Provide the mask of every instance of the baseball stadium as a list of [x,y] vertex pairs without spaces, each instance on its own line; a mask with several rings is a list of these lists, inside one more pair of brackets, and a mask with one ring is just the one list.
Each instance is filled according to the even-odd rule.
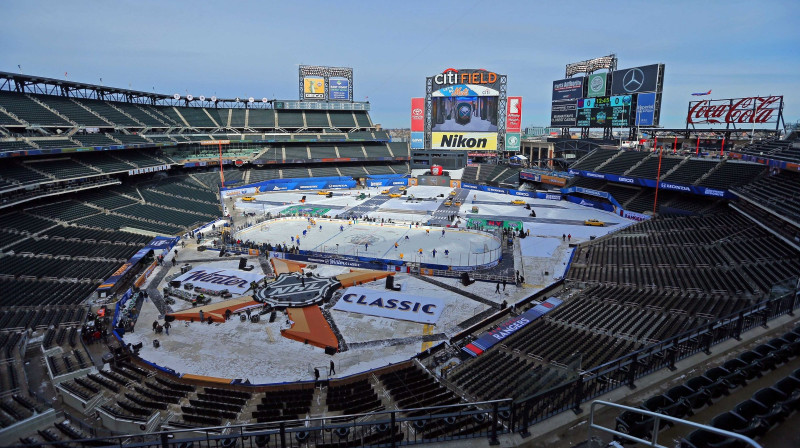
[[[203,448],[461,446],[575,446],[796,447],[800,413],[800,209],[800,138],[797,126],[785,123],[783,95],[691,101],[684,129],[660,126],[667,63],[621,68],[616,54],[566,65],[564,78],[553,82],[548,135],[521,126],[522,97],[508,96],[515,77],[484,69],[436,67],[418,78],[419,97],[410,98],[410,129],[402,135],[381,126],[370,102],[354,99],[354,68],[298,65],[298,99],[175,94],[0,71],[0,446]],[[217,80],[196,80],[195,91]]]

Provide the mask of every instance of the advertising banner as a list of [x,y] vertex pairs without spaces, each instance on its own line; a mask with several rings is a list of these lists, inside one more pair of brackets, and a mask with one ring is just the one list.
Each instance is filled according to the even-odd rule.
[[[472,90],[478,95],[492,96],[490,90],[499,91],[502,76],[495,73],[481,69],[459,69],[449,68],[440,73],[430,78],[433,91],[439,91],[446,87],[461,88],[467,87]],[[465,95],[455,94],[449,96],[471,96]]]
[[411,98],[411,132],[424,132],[424,98]]
[[552,102],[568,100],[575,100],[583,97],[583,84],[585,78],[581,77],[576,78],[570,78],[559,80],[553,82],[552,98]]
[[758,124],[777,123],[780,116],[783,102],[783,96],[771,96],[767,97],[755,97],[715,100],[703,100],[690,103],[687,118],[687,124],[707,124],[754,123]]
[[546,175],[540,175],[540,182],[546,184],[563,187],[566,185],[567,180],[566,178]]
[[468,132],[432,132],[432,149],[453,149],[476,150],[484,150],[489,151],[497,149],[497,133]]
[[576,100],[569,101],[553,102],[551,112],[551,126],[556,127],[561,127],[576,126],[577,114]]
[[194,268],[190,271],[174,279],[178,281],[190,283],[196,287],[198,286],[208,290],[220,291],[226,289],[233,294],[243,294],[249,290],[251,282],[260,282],[265,276],[259,273],[234,270],[219,269],[209,265],[201,265]]
[[606,96],[607,73],[595,73],[588,76],[587,89],[587,97],[599,97]]
[[424,149],[424,132],[419,132],[412,131],[411,136],[410,149]]
[[656,93],[639,93],[638,97],[636,109],[635,126],[652,126],[656,125],[655,121]]
[[468,84],[461,84],[459,85],[455,85],[444,87],[432,93],[432,97],[463,97],[486,96],[499,96],[500,91],[487,87]]
[[[656,180],[642,178],[621,176],[610,174],[597,173],[589,171],[570,169],[569,174],[598,179],[603,179],[608,181],[652,188],[656,188]],[[660,189],[689,193],[699,195],[726,198],[731,199],[736,197],[733,194],[726,190],[717,189],[705,187],[679,184],[661,181],[658,185]],[[601,197],[608,197],[608,193],[577,187],[573,187],[566,190],[562,190],[562,194],[576,191]]]
[[606,204],[583,198],[576,197],[567,195],[567,200],[576,204],[583,206],[591,207],[607,211],[613,211],[615,207],[610,204]]
[[612,80],[611,95],[623,95],[644,92],[658,92],[662,89],[658,78],[663,75],[663,64],[655,64],[651,65],[619,70],[612,72]]
[[620,216],[624,217],[624,218],[633,220],[638,221],[642,221],[649,220],[652,216],[625,210],[620,210]]
[[335,310],[350,312],[429,324],[436,324],[444,308],[444,302],[437,298],[406,294],[390,291],[377,290],[354,286],[346,289],[342,296],[333,308]]
[[346,101],[351,99],[349,93],[349,81],[347,78],[339,77],[330,77],[328,80],[328,91],[329,99],[334,100],[341,100]]
[[325,82],[323,77],[313,76],[307,76],[303,78],[304,86],[304,90],[303,99],[325,99]]
[[462,349],[472,356],[477,356],[542,316],[560,305],[562,300],[551,297],[520,315],[512,318],[500,324],[494,329],[483,334],[477,339]]
[[505,151],[520,151],[521,135],[518,131],[517,133],[507,133],[505,143]]
[[513,96],[513,97],[509,96],[507,102],[507,110],[506,131],[510,133],[521,133],[522,97]]
[[[300,64],[299,69],[300,90],[299,95],[301,102],[276,102],[274,105],[276,109],[295,108],[307,108],[318,105],[317,101],[329,100],[334,102],[345,101],[353,101],[353,69],[348,67],[309,66]],[[305,100],[314,101],[309,103],[301,103]]]

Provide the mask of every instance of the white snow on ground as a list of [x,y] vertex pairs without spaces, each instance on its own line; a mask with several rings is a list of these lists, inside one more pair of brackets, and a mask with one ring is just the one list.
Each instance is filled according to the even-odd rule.
[[[142,343],[141,357],[155,364],[172,369],[180,373],[190,373],[215,377],[248,379],[254,384],[313,380],[313,367],[319,367],[321,372],[326,372],[330,359],[336,363],[337,377],[343,377],[408,359],[420,350],[420,344],[370,347],[329,356],[321,349],[280,336],[280,329],[287,327],[286,318],[281,316],[273,324],[263,318],[259,323],[241,322],[235,317],[225,323],[215,324],[174,322],[169,335],[156,335],[152,330],[151,324],[157,317],[158,312],[152,302],[146,302],[143,307],[135,332],[124,335],[124,342],[133,344]],[[159,339],[160,348],[153,348],[153,339]],[[387,334],[383,332],[377,339],[383,339]]]
[[[377,343],[373,346],[356,348],[332,356],[324,355],[324,350],[280,336],[280,328],[289,328],[282,313],[274,323],[269,323],[266,314],[259,323],[241,322],[236,316],[224,323],[211,325],[196,323],[174,322],[169,334],[155,335],[150,324],[159,317],[155,306],[149,301],[144,304],[135,332],[124,335],[125,343],[143,343],[142,358],[161,366],[170,368],[178,372],[226,378],[247,378],[253,383],[272,383],[309,380],[313,378],[313,367],[319,367],[324,373],[331,359],[335,361],[338,377],[346,376],[405,360],[419,352],[422,347],[422,340],[391,346],[385,343]],[[331,310],[335,322],[347,343],[377,341],[398,338],[423,336],[423,324]],[[457,332],[459,323],[486,309],[486,305],[455,295],[442,295],[441,289],[421,280],[405,275],[397,275],[397,282],[403,285],[403,294],[435,296],[445,301],[445,309],[431,333],[446,333],[449,337]],[[361,285],[376,290],[385,290],[383,280]],[[152,339],[158,339],[161,346],[154,349]]]
[[[443,294],[441,288],[414,277],[398,273],[395,277],[395,284],[402,284],[401,294],[434,297],[443,300],[445,308],[431,333],[446,333],[449,338],[461,330],[456,325],[488,308],[488,305],[451,293]],[[424,324],[336,310],[330,310],[346,341],[351,342],[362,342],[374,340],[376,335],[386,335],[377,339],[410,337],[422,335]],[[364,287],[381,291],[385,291],[384,280],[359,285]]]
[[521,253],[523,257],[552,257],[553,253],[560,244],[561,242],[558,238],[552,237],[548,238],[531,236],[520,240]]
[[[323,350],[282,337],[279,330],[287,326],[285,316],[270,324],[266,318],[256,324],[235,319],[222,324],[174,323],[170,336],[153,334],[150,324],[159,316],[156,308],[149,301],[143,308],[135,333],[125,335],[125,343],[143,343],[142,358],[180,372],[219,377],[249,379],[253,384],[313,380],[313,367],[318,367],[324,378],[329,361],[333,359],[340,377],[406,360],[421,350],[421,340],[391,346],[382,340],[423,336],[424,325],[416,323],[331,310],[335,324],[347,342],[356,344],[356,348],[329,357]],[[497,284],[478,281],[464,288],[456,278],[435,279],[499,304],[505,300],[510,305],[538,291],[562,276],[573,250],[568,246],[624,228],[635,223],[611,213],[562,201],[525,199],[541,218],[577,220],[593,219],[621,223],[615,226],[597,227],[561,224],[524,223],[523,227],[532,236],[520,240],[521,266],[515,266],[526,279],[520,287],[509,284],[497,294]],[[421,246],[425,253],[424,261],[456,265],[455,256],[469,252],[469,239],[486,237],[450,229],[440,238],[441,228],[432,227],[430,235],[425,234],[424,227],[359,223],[339,231],[340,220],[335,222],[320,219],[303,242],[302,231],[308,225],[304,218],[268,223],[270,229],[264,232],[259,225],[242,233],[241,239],[291,243],[290,237],[301,233],[301,248],[334,248],[337,241],[343,251],[359,249],[359,255],[390,258],[394,256],[393,242],[399,240],[405,255],[413,255]],[[445,301],[446,306],[438,322],[428,333],[455,334],[459,323],[485,310],[488,306],[413,277],[398,274],[395,282],[403,286],[402,293],[437,297]],[[243,210],[277,212],[298,203],[305,194],[309,203],[330,205],[339,211],[363,203],[354,196],[364,191],[374,196],[386,187],[349,191],[335,190],[333,199],[317,195],[312,192],[282,192],[255,195],[261,200],[288,202],[275,207],[237,202],[234,214]],[[238,268],[238,257],[219,258],[216,251],[197,252],[195,243],[191,239],[185,248],[178,247],[177,267],[172,267],[173,253],[167,254],[163,268],[176,273],[186,259],[196,265],[209,263],[229,269]],[[511,205],[512,196],[493,193],[471,191],[462,211],[469,210],[474,195],[480,201],[495,201],[499,204],[479,204],[480,215],[503,216],[529,216],[529,211],[520,206]],[[404,198],[388,200],[382,207],[426,213],[444,200],[410,203]],[[410,187],[408,193],[418,197],[433,197],[450,192],[448,187]],[[414,213],[392,213],[377,211],[369,216],[421,222],[425,216]],[[321,276],[333,276],[350,270],[342,267],[319,265],[310,269]],[[383,290],[385,285],[382,279],[362,286]],[[443,258],[443,248],[450,249],[451,264]],[[261,269],[255,258],[248,256],[248,263]],[[370,242],[369,249],[364,255],[362,239]],[[572,234],[572,241],[562,241],[561,234]],[[435,260],[429,252],[434,246],[438,248]],[[152,340],[158,338],[161,348],[153,348]],[[377,341],[365,347],[358,347],[358,343]],[[179,300],[174,308],[186,306]],[[556,207],[536,207],[543,204]]]
[[442,194],[444,194],[446,198],[453,189],[453,188],[441,186],[413,186],[408,188],[408,194],[413,195],[418,198],[430,198],[437,197]]

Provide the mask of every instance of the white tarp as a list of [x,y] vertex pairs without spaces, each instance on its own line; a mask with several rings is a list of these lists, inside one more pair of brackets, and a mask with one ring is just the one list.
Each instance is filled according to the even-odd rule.
[[355,286],[345,290],[343,295],[332,309],[337,310],[351,312],[429,324],[434,324],[438,321],[444,306],[444,302],[436,298],[385,291],[376,290]]
[[208,265],[203,265],[192,268],[194,269],[174,279],[183,282],[188,282],[203,288],[218,291],[226,289],[233,294],[244,294],[250,287],[250,282],[258,282],[264,278],[264,274],[257,272],[249,272],[238,270],[219,269]]

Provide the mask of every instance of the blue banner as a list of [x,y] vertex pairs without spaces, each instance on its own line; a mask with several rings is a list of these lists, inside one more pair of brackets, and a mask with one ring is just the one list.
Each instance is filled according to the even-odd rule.
[[586,206],[613,212],[615,209],[613,205],[609,204],[602,203],[588,199],[568,195],[566,197],[568,201],[575,203],[582,206]]
[[350,100],[349,91],[349,79],[342,77],[331,77],[328,79],[329,89],[329,99],[334,100]]
[[479,355],[490,348],[542,316],[560,305],[562,301],[554,297],[551,297],[532,308],[524,313],[498,325],[495,329],[485,333],[477,339],[463,348],[465,352],[474,357]]
[[639,93],[638,97],[635,122],[635,126],[653,126],[655,113],[656,93]]
[[424,132],[411,132],[411,136],[410,149],[424,149]]
[[[589,171],[570,169],[569,173],[575,175],[590,178],[606,180],[612,182],[651,188],[656,188],[656,181],[652,179],[630,177],[599,173]],[[705,187],[680,184],[662,181],[658,183],[658,188],[673,191],[678,191],[698,195],[732,199],[736,196],[726,190]],[[572,189],[562,189],[562,194],[567,190]],[[609,194],[610,201],[614,202]]]

